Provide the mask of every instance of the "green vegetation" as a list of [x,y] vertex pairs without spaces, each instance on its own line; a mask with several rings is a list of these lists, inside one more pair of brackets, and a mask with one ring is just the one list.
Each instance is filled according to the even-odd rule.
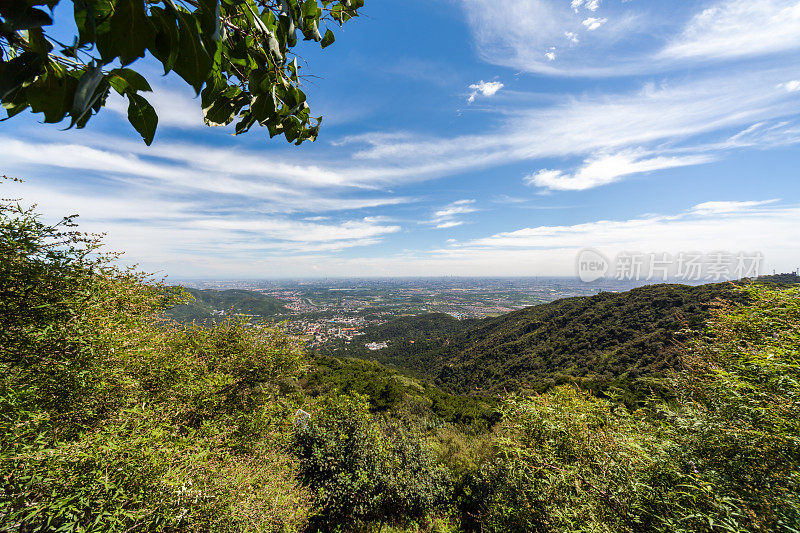
[[410,370],[456,392],[517,390],[528,389],[541,392],[559,384],[574,383],[593,390],[619,389],[632,398],[640,396],[656,385],[651,378],[663,376],[679,364],[678,344],[685,339],[685,330],[696,330],[702,327],[712,305],[719,300],[740,300],[744,297],[729,284],[713,284],[694,287],[679,285],[651,285],[620,293],[601,293],[594,296],[569,298],[527,308],[498,317],[477,320],[457,321],[441,315],[428,315],[399,319],[369,330],[362,339],[390,342],[386,349],[371,352],[361,347],[335,346],[326,350],[327,354],[377,359],[381,363]]
[[167,311],[168,316],[180,322],[189,323],[195,320],[202,323],[210,320],[218,320],[221,316],[234,315],[245,315],[265,318],[287,312],[286,308],[280,301],[253,291],[231,289],[223,291],[183,288],[183,291],[191,297],[186,302],[174,306]]
[[46,226],[32,212],[6,205],[0,214],[0,329],[3,333],[0,391],[0,462],[3,482],[0,497],[0,521],[6,529],[24,531],[117,531],[170,529],[274,530],[301,527],[311,506],[311,494],[296,482],[297,464],[282,444],[291,441],[291,406],[278,402],[280,387],[302,370],[302,354],[291,340],[271,330],[246,328],[241,322],[227,322],[212,328],[180,327],[162,320],[160,311],[179,295],[134,273],[115,269],[105,257],[96,255],[96,241],[70,231],[70,220],[57,227]]
[[[653,396],[633,407],[570,384],[498,397],[460,396],[368,361],[305,355],[295,340],[270,327],[254,327],[236,317],[203,326],[177,323],[163,311],[189,296],[134,272],[119,269],[97,250],[98,240],[76,231],[70,218],[55,227],[44,224],[32,211],[2,203],[0,215],[0,529],[10,531],[485,531],[701,532],[798,531],[800,521],[800,288],[773,284],[696,288],[662,286],[621,295],[600,295],[514,313],[510,326],[528,317],[566,321],[555,332],[583,332],[578,342],[591,342],[590,334],[612,331],[597,343],[618,339],[618,317],[627,312],[646,340],[672,334],[677,370],[664,376],[670,399]],[[689,310],[707,301],[705,327],[699,327],[700,311],[677,332],[665,316],[673,309]],[[427,334],[453,324],[437,316],[400,331]],[[469,335],[496,332],[494,319],[470,326]],[[570,329],[567,321],[590,318],[585,331]],[[501,338],[512,344],[516,329],[509,328]]]
[[452,316],[441,313],[428,313],[419,315],[399,318],[380,325],[369,328],[359,340],[366,342],[378,342],[390,339],[402,339],[406,340],[421,339],[455,333],[463,329],[466,324],[470,324],[475,321],[469,320],[461,322]]
[[783,273],[779,274],[763,275],[757,278],[757,281],[761,283],[768,282],[786,284],[800,284],[800,276],[796,273]]
[[353,359],[342,359],[318,355],[314,357],[312,370],[301,378],[300,383],[307,394],[316,397],[335,392],[358,395],[367,400],[371,413],[402,413],[407,417],[412,415],[425,427],[441,426],[446,423],[457,426],[461,431],[473,433],[488,430],[497,419],[496,407],[498,403],[497,398],[481,396],[467,396],[450,394],[430,383],[390,370],[375,362]]
[[155,135],[158,119],[155,110],[142,95],[152,89],[142,74],[128,66],[148,53],[163,65],[165,74],[173,70],[200,95],[204,121],[211,126],[227,125],[238,119],[234,133],[244,133],[255,125],[265,126],[271,137],[283,134],[288,142],[300,143],[317,138],[322,118],[312,118],[302,87],[302,75],[293,51],[300,37],[318,42],[323,49],[335,41],[332,29],[357,16],[364,0],[285,0],[265,2],[243,0],[72,0],[73,20],[59,23],[60,30],[75,28],[76,35],[62,42],[44,29],[53,24],[52,16],[61,0],[16,0],[0,2],[0,100],[9,118],[29,108],[33,113],[42,113],[45,123],[57,123],[69,116],[71,127],[81,128],[104,107],[112,89],[128,99],[128,120],[149,146]]
[[654,399],[648,407],[633,411],[566,385],[542,395],[509,397],[503,405],[503,420],[471,491],[472,515],[480,516],[480,526],[487,531],[794,531],[800,527],[800,424],[796,415],[800,400],[800,289],[782,290],[755,285],[743,289],[749,305],[727,304],[715,309],[705,332],[690,339],[684,350],[682,371],[669,378],[678,400],[668,406]]

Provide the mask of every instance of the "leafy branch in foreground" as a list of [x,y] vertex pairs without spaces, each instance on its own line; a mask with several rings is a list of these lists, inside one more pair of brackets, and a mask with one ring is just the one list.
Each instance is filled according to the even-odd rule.
[[283,134],[288,142],[300,143],[316,138],[323,117],[312,118],[301,84],[300,68],[294,50],[300,37],[320,43],[322,49],[333,43],[335,38],[330,26],[338,26],[358,15],[362,0],[73,0],[76,34],[66,44],[44,30],[53,24],[53,12],[61,0],[0,0],[0,99],[9,119],[26,109],[43,114],[46,123],[57,123],[69,117],[69,127],[83,128],[92,116],[102,109],[112,89],[128,99],[128,120],[149,146],[155,136],[158,115],[141,93],[152,91],[146,78],[129,66],[148,52],[163,65],[165,75],[173,70],[200,94],[205,122],[210,126],[227,125],[237,120],[235,134],[244,133],[256,124],[266,127],[271,137]]

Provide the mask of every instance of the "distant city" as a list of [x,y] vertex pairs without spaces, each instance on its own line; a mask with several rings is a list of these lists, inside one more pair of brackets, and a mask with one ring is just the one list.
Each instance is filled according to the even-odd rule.
[[[624,291],[647,284],[647,281],[603,279],[586,284],[575,278],[557,277],[491,278],[446,277],[442,278],[332,278],[281,280],[186,280],[179,283],[191,288],[220,290],[237,289],[254,291],[279,300],[290,312],[263,318],[278,323],[287,332],[300,337],[311,347],[338,339],[349,342],[362,333],[366,327],[382,324],[396,317],[433,313],[444,313],[459,319],[483,318],[500,315],[526,307],[569,297],[593,295],[605,291],[611,292]],[[257,322],[261,317],[251,317]],[[379,345],[369,349],[381,349]]]

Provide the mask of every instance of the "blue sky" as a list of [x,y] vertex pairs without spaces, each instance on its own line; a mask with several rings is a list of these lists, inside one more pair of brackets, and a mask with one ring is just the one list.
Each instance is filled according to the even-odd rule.
[[505,275],[573,275],[577,250],[591,246],[609,255],[619,252],[743,251],[764,253],[764,270],[792,271],[800,264],[798,163],[800,150],[800,0],[716,0],[685,2],[633,0],[367,0],[363,16],[338,32],[336,44],[323,51],[303,48],[312,111],[326,116],[320,140],[295,148],[256,129],[235,138],[229,128],[206,128],[191,89],[146,60],[139,63],[156,91],[149,97],[161,116],[155,143],[147,148],[124,119],[125,103],[116,99],[83,130],[60,131],[63,126],[40,124],[32,114],[0,123],[0,168],[25,180],[23,185],[4,185],[3,196],[21,196],[51,218],[79,212],[83,229],[105,233],[109,249],[126,251],[125,261],[171,277],[248,278],[319,276]]

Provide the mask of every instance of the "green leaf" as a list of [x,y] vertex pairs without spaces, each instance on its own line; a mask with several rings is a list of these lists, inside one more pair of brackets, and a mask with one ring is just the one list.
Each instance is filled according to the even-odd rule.
[[111,6],[110,2],[106,2],[99,4],[100,12],[96,12],[94,3],[87,0],[73,0],[74,8],[74,20],[78,30],[78,44],[81,45],[91,43],[95,43],[97,35],[97,27],[95,17],[98,16],[104,21],[110,17],[110,10]]
[[21,0],[15,0],[10,3],[4,2],[0,2],[0,14],[6,20],[0,26],[0,32],[8,32],[10,33],[22,30],[26,30],[51,25],[53,21],[51,17],[45,12],[39,9],[24,5]]
[[177,59],[180,49],[180,39],[178,25],[175,15],[159,7],[153,7],[151,10],[151,18],[155,31],[155,36],[148,48],[153,56],[161,62],[164,68],[165,74],[172,70]]
[[313,40],[318,42],[322,40],[322,36],[319,31],[318,26],[316,20],[307,25],[303,32],[304,34],[304,40]]
[[51,62],[45,68],[43,73],[32,83],[23,90],[24,95],[33,113],[43,113],[45,123],[56,123],[61,121],[70,110],[74,100],[74,96],[78,83],[77,78],[65,72],[63,68]]
[[268,93],[269,94],[259,94],[250,105],[250,111],[254,118],[260,123],[264,123],[270,119],[274,114],[276,110],[276,103],[273,97],[273,95]]
[[[154,38],[154,30],[147,16],[143,0],[117,0],[114,13],[112,17],[110,26],[111,38],[115,44],[113,48],[115,55],[118,55],[123,66],[131,63],[140,57],[144,57],[145,51]],[[104,60],[114,59],[103,56]]]
[[220,4],[219,0],[200,0],[200,8],[198,12],[201,19],[201,27],[205,35],[210,36],[214,41],[219,41],[221,37],[220,12]]
[[28,49],[43,56],[47,55],[53,48],[52,44],[45,38],[44,31],[40,28],[35,28],[28,31]]
[[213,102],[210,106],[203,108],[203,114],[205,123],[210,126],[223,126],[232,122],[236,117],[238,109],[234,101],[225,97],[220,97]]
[[310,20],[316,20],[318,16],[320,11],[317,5],[317,0],[305,0],[301,7],[301,11],[303,18]]
[[158,120],[157,114],[153,108],[145,98],[135,93],[128,92],[127,96],[129,100],[128,113],[128,118],[130,123],[142,137],[145,143],[149,146],[152,142],[156,131]]
[[42,70],[43,64],[43,56],[33,52],[25,52],[7,62],[0,62],[0,99],[5,99],[7,95],[18,88],[25,83],[33,80]]
[[335,37],[333,32],[329,29],[328,28],[321,42],[321,48],[325,48],[330,45],[335,41]]
[[145,78],[140,74],[132,69],[124,68],[112,70],[109,74],[107,79],[109,84],[122,96],[128,91],[139,92],[149,92],[153,90]]
[[197,20],[190,14],[178,11],[180,39],[179,53],[173,69],[199,93],[204,83],[208,79],[212,66],[212,60],[202,43],[199,34]]
[[283,60],[283,56],[281,52],[279,43],[274,34],[270,33],[268,40],[268,47],[273,57],[277,63],[281,63]]
[[100,66],[93,63],[84,73],[79,80],[74,95],[70,113],[72,119],[70,127],[80,122],[91,109],[97,99],[96,92],[103,79],[104,75]]

